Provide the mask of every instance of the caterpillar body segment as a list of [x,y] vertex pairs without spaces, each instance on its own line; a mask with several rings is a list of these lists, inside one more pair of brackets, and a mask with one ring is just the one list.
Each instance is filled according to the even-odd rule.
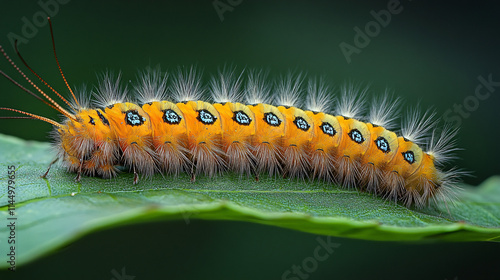
[[310,161],[308,155],[308,146],[313,137],[313,120],[302,110],[295,107],[289,107],[279,106],[278,109],[284,116],[284,133],[282,142],[283,152],[284,153],[283,162],[284,170],[283,177],[300,178],[307,178],[310,168]]
[[182,172],[188,171],[190,167],[190,160],[188,157],[188,141],[186,119],[182,111],[174,103],[167,101],[155,101],[147,103],[142,106],[143,110],[149,115],[151,121],[152,129],[151,138],[152,136],[152,145],[157,157],[160,164],[161,172],[168,174],[178,175]]
[[223,131],[222,136],[222,150],[225,154],[228,169],[242,175],[250,176],[255,175],[255,166],[256,158],[252,151],[252,139],[254,138],[256,129],[255,127],[254,114],[248,106],[237,102],[235,103],[225,102],[227,103],[217,103],[212,106],[219,112],[221,119]]
[[255,123],[255,130],[254,137],[252,139],[253,152],[256,160],[256,171],[258,175],[263,172],[267,172],[271,177],[282,172],[283,152],[283,144],[282,144],[285,133],[285,118],[281,112],[275,106],[260,103],[262,104],[251,105],[247,107],[253,112]]
[[381,183],[388,182],[387,174],[390,161],[394,158],[399,148],[397,134],[388,130],[383,127],[367,123],[366,125],[370,133],[370,139],[368,148],[361,159],[361,163],[360,178],[367,191],[375,193],[380,192]]
[[308,147],[310,162],[312,170],[311,179],[315,179],[315,178],[329,182],[336,182],[336,174],[332,167],[337,166],[338,151],[338,147],[340,143],[342,130],[337,118],[331,115],[321,112],[306,111],[306,113],[315,125],[312,126],[312,133],[313,137],[310,142]]
[[222,130],[221,119],[219,113],[210,103],[202,101],[189,101],[185,103],[178,103],[177,105],[186,119],[188,144],[188,148],[191,160],[191,172],[193,176],[203,173],[204,175],[211,176],[221,174],[226,168],[226,163],[224,160],[224,155],[221,149]]
[[127,103],[117,103],[106,107],[104,117],[108,120],[111,131],[118,146],[121,152],[121,161],[134,172],[135,177],[134,182],[138,181],[138,174],[142,174],[146,176],[152,176],[157,170],[157,154],[154,152],[152,144],[152,126],[150,118],[140,106],[133,103],[125,102]]

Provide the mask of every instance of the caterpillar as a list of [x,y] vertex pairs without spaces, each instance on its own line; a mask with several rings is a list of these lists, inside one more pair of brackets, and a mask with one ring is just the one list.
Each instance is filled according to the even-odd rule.
[[[53,144],[58,153],[43,177],[48,175],[51,165],[59,161],[69,171],[77,174],[75,179],[79,181],[82,175],[109,178],[117,176],[120,165],[134,173],[133,184],[138,184],[140,176],[147,178],[157,173],[176,175],[186,171],[194,182],[199,175],[214,177],[229,172],[257,178],[263,174],[308,180],[319,180],[376,194],[387,199],[398,201],[408,207],[422,207],[433,201],[448,200],[453,194],[460,172],[455,169],[444,171],[441,167],[452,158],[457,130],[445,125],[441,130],[436,128],[435,114],[430,111],[421,114],[416,110],[410,110],[401,128],[400,137],[393,131],[401,100],[393,98],[387,93],[372,101],[369,115],[361,117],[367,89],[349,83],[341,88],[338,101],[332,98],[332,89],[321,79],[310,79],[304,88],[304,75],[289,73],[274,84],[266,83],[267,73],[262,71],[249,71],[246,79],[232,69],[224,69],[212,78],[207,88],[201,83],[201,72],[194,68],[179,68],[178,74],[171,78],[159,69],[148,69],[140,72],[137,84],[131,90],[121,85],[120,75],[104,74],[94,92],[96,100],[91,104],[87,95],[78,98],[66,80],[56,55],[53,31],[49,20],[55,58],[62,77],[72,97],[71,103],[52,87],[25,62],[16,47],[16,52],[25,66],[60,99],[70,108],[65,109],[30,79],[13,61],[0,45],[0,50],[6,59],[39,94],[34,93],[0,70],[3,76],[26,92],[62,114],[64,118],[61,122],[12,108],[0,108],[25,115],[24,117],[2,117],[37,119],[53,125]],[[307,92],[306,104],[301,108],[299,101],[303,91]],[[208,90],[212,100],[202,100]],[[132,100],[128,91],[135,93],[136,99]]]

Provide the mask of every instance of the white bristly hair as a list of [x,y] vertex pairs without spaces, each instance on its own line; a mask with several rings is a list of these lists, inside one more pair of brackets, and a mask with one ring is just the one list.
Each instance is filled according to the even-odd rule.
[[291,71],[284,77],[280,77],[279,81],[276,83],[275,92],[275,96],[274,100],[278,106],[299,107],[299,103],[298,102],[302,92],[303,74],[299,72],[296,76]]
[[204,93],[205,89],[202,85],[202,75],[197,71],[196,67],[190,67],[189,69],[185,68],[179,68],[177,76],[173,76],[173,82],[169,89],[170,95],[176,102],[195,101],[200,100]]
[[160,67],[153,68],[149,67],[144,70],[145,71],[140,71],[138,75],[138,83],[134,87],[138,99],[141,104],[157,101],[165,100],[167,96],[167,83],[168,75],[166,72],[162,74]]
[[449,202],[450,203],[456,206],[461,204],[457,199],[457,196],[463,189],[458,186],[464,176],[470,176],[469,172],[454,167],[454,168],[446,171],[442,171],[438,170],[438,175],[441,181],[439,189],[431,199],[436,204],[444,202],[447,208]]
[[332,99],[332,95],[330,94],[332,90],[330,85],[326,84],[323,77],[318,79],[314,78],[309,79],[307,90],[306,109],[315,112],[323,112],[327,113],[331,111]]
[[436,112],[429,108],[422,114],[417,105],[415,108],[411,108],[403,119],[401,130],[401,135],[405,138],[419,145],[424,144],[429,136],[429,132],[435,127],[436,123],[434,119]]
[[241,91],[241,78],[243,74],[244,70],[237,76],[235,67],[224,67],[222,71],[219,71],[217,76],[212,76],[210,83],[210,87],[211,93],[212,98],[215,103],[224,103],[229,102],[233,103],[241,100],[243,95]]
[[401,101],[399,98],[395,98],[386,90],[384,94],[381,96],[374,98],[372,102],[368,119],[370,123],[383,127],[389,130],[394,129],[396,119],[398,118],[400,109]]
[[456,146],[456,136],[460,128],[454,128],[450,123],[446,123],[442,130],[439,131],[435,130],[432,133],[427,153],[435,158],[434,162],[440,165],[442,165],[457,157],[453,153],[459,150]]
[[336,113],[339,115],[350,118],[360,119],[364,110],[365,98],[366,94],[368,90],[368,86],[361,89],[360,85],[356,86],[350,83],[341,87],[341,91],[340,98],[337,104],[336,109]]
[[[72,107],[72,108],[76,108],[78,110],[82,110],[89,109],[91,105],[91,100],[90,95],[85,84],[82,84],[82,85],[78,87],[74,86],[74,92],[76,97],[78,101],[78,105],[73,98],[70,98],[69,101]],[[75,113],[77,112],[72,112]]]
[[268,75],[268,71],[259,70],[259,71],[254,69],[249,71],[248,78],[245,89],[245,102],[250,105],[255,104],[261,103],[268,104],[271,102],[271,87],[266,81]]
[[99,107],[106,107],[113,104],[122,103],[126,100],[128,92],[127,86],[123,87],[121,84],[121,73],[119,73],[115,79],[113,72],[107,72],[98,77],[99,85],[92,94],[96,97],[95,105]]

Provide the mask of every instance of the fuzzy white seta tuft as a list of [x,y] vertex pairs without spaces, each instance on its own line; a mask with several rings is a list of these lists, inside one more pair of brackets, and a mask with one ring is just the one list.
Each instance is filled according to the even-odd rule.
[[401,127],[401,134],[404,138],[409,140],[419,145],[423,145],[426,141],[429,136],[430,131],[435,127],[436,123],[434,119],[436,113],[431,109],[426,110],[423,114],[420,111],[417,104],[417,107],[410,109],[404,118]]
[[219,71],[217,76],[212,76],[210,83],[210,87],[211,93],[212,98],[215,103],[224,103],[229,102],[233,103],[237,101],[241,101],[242,97],[241,86],[241,80],[244,70],[238,75],[236,75],[236,69],[233,67],[224,67],[222,71]]
[[115,79],[113,72],[106,72],[99,77],[99,85],[92,94],[96,97],[95,105],[98,107],[107,107],[107,106],[119,103],[123,103],[126,99],[128,92],[127,87],[123,87],[121,84],[121,73],[119,73]]
[[[89,93],[85,84],[82,84],[82,85],[78,87],[74,86],[74,92],[76,97],[78,101],[78,105],[76,102],[72,97],[68,99],[70,103],[72,108],[76,108],[76,110],[85,110],[90,108],[91,106],[91,100],[89,97]],[[75,113],[77,112],[72,112]]]
[[333,88],[327,84],[326,84],[323,77],[317,79],[310,79],[308,83],[307,92],[307,98],[305,107],[309,110],[315,112],[322,112],[327,113],[331,111],[332,99],[331,93]]
[[444,164],[457,157],[453,153],[461,149],[456,147],[457,144],[455,136],[458,134],[459,128],[454,128],[450,123],[446,123],[444,127],[440,131],[434,130],[430,139],[427,153],[434,157],[434,162],[440,165]]
[[361,88],[361,86],[354,86],[352,82],[341,87],[341,91],[340,98],[337,104],[336,109],[336,114],[349,118],[361,119],[360,118],[364,110],[365,98],[366,94],[368,91],[368,87]]
[[386,90],[382,96],[374,98],[372,102],[368,119],[370,123],[383,127],[389,130],[394,129],[396,125],[395,123],[400,110],[401,101],[399,98],[395,98]]
[[271,100],[271,86],[265,82],[268,75],[268,71],[258,70],[260,71],[254,70],[250,70],[248,76],[248,80],[246,84],[245,91],[245,102],[250,105],[262,103],[266,104],[270,104]]
[[200,100],[204,93],[205,89],[202,85],[201,73],[194,67],[188,68],[179,68],[177,76],[173,76],[173,82],[169,90],[170,94],[175,101],[178,102],[195,101]]
[[444,202],[447,208],[449,203],[455,206],[459,205],[457,197],[458,195],[463,189],[458,186],[461,180],[464,176],[470,176],[469,172],[454,167],[450,170],[444,171],[437,170],[440,183],[438,191],[434,191],[431,199],[426,202],[423,202],[422,205],[416,205],[421,207],[427,204],[433,204],[437,205]]
[[140,103],[143,104],[151,102],[158,101],[166,100],[167,94],[167,85],[168,75],[166,72],[162,73],[160,67],[153,68],[149,67],[144,70],[145,71],[140,71],[138,75],[138,83],[134,86],[134,90]]
[[290,71],[285,77],[280,77],[280,80],[276,83],[275,94],[275,101],[278,106],[299,107],[300,105],[298,101],[301,96],[302,92],[303,74],[299,73],[296,75]]

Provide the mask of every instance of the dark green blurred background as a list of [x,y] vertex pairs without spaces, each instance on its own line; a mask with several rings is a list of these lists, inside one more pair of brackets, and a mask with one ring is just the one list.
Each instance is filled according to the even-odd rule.
[[[309,76],[325,75],[329,82],[340,86],[346,81],[371,83],[372,95],[378,95],[388,88],[404,99],[406,106],[413,106],[419,102],[424,109],[433,105],[440,116],[473,95],[480,76],[487,77],[491,74],[494,81],[500,81],[499,7],[492,2],[453,1],[453,5],[439,4],[434,1],[401,1],[402,12],[392,15],[390,23],[380,31],[360,53],[351,55],[352,62],[348,64],[339,47],[342,42],[354,45],[354,27],[364,28],[373,18],[370,12],[387,8],[388,1],[256,1],[244,0],[231,11],[225,12],[221,21],[211,1],[106,1],[82,1],[72,0],[60,7],[53,19],[59,58],[71,85],[87,84],[90,89],[96,84],[96,74],[107,70],[122,71],[125,81],[134,80],[138,69],[159,65],[168,70],[181,65],[197,65],[205,70],[205,80],[226,63],[242,67],[271,69],[271,79],[291,69],[307,72]],[[64,279],[112,279],[111,270],[126,267],[126,273],[139,279],[281,279],[282,273],[311,255],[317,245],[316,236],[288,230],[243,223],[192,221],[188,224],[180,221],[115,229],[86,237],[55,254],[6,276]],[[498,279],[499,245],[486,243],[454,244],[402,244],[336,239],[341,245],[308,279],[386,278],[390,279]],[[500,87],[460,124],[458,159],[453,164],[473,172],[474,177],[464,179],[467,183],[476,185],[492,175],[499,174],[498,123],[500,119]],[[56,88],[66,93],[52,54],[48,25],[44,25],[20,48],[26,60]],[[0,42],[13,57],[13,51],[7,36],[11,32],[21,36],[25,16],[31,23],[34,14],[42,10],[37,1],[2,1],[0,16]],[[1,107],[13,107],[57,119],[57,115],[4,79],[0,79]],[[46,142],[50,125],[30,120],[0,120],[0,133]],[[20,80],[5,60],[0,60],[1,69]]]

